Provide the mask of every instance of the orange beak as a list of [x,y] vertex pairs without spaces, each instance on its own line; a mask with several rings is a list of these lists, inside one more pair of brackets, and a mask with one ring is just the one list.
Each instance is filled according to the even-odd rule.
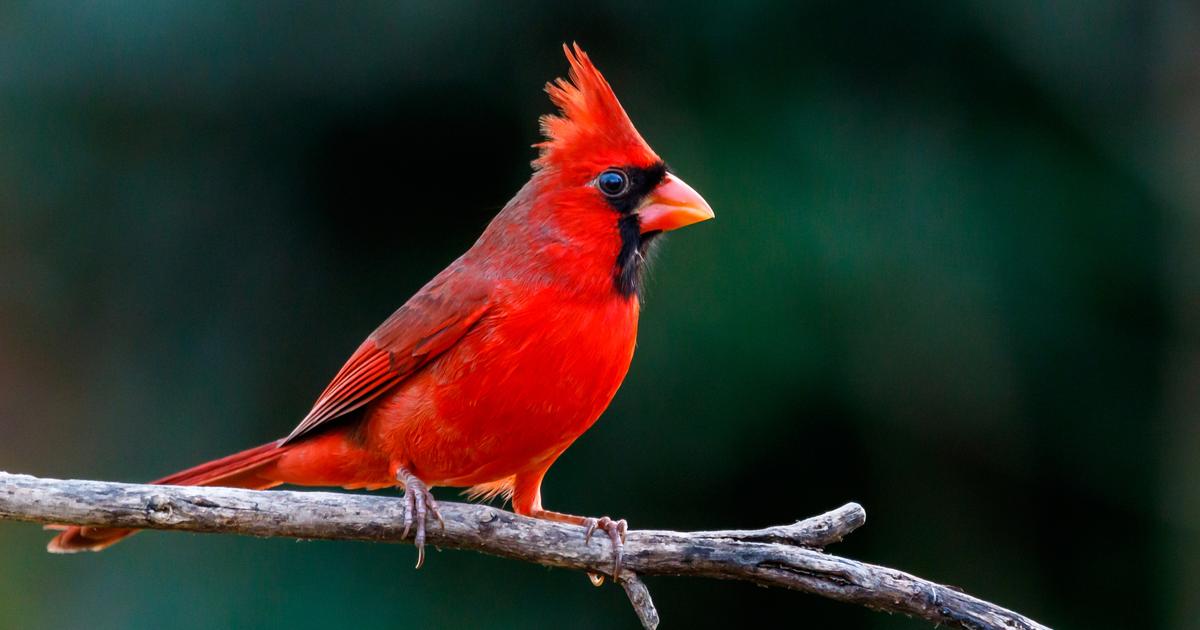
[[636,211],[639,218],[641,234],[656,231],[669,231],[714,218],[715,214],[709,205],[696,191],[683,181],[672,174],[667,174],[661,183],[646,196],[642,204]]

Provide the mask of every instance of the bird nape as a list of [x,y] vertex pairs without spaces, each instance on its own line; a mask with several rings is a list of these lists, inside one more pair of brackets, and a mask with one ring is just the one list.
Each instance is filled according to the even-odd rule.
[[[544,136],[530,179],[487,227],[478,241],[389,317],[357,348],[288,437],[176,473],[152,483],[265,489],[282,484],[359,488],[404,487],[406,533],[414,527],[419,567],[423,560],[427,519],[441,519],[431,486],[467,487],[473,496],[505,496],[518,514],[581,525],[581,544],[602,529],[613,543],[614,576],[619,573],[626,521],[565,514],[544,509],[539,486],[551,465],[605,410],[625,376],[634,351],[640,305],[640,280],[647,248],[656,235],[714,217],[712,210],[697,192],[670,171],[637,131],[606,81],[579,46],[563,47],[570,65],[569,78],[547,83],[546,91],[560,112],[540,119]],[[47,545],[50,552],[100,551],[136,530],[54,525],[62,531]]]

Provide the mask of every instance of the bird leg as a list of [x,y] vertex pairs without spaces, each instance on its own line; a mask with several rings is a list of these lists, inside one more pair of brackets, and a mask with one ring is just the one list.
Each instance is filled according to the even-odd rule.
[[[613,556],[613,569],[611,574],[614,581],[618,580],[623,558],[623,549],[629,524],[624,519],[614,520],[607,516],[598,518],[578,516],[539,509],[534,509],[530,515],[537,518],[578,525],[585,528],[585,545],[589,544],[593,534],[597,529],[601,529],[607,534],[611,544]],[[599,586],[603,583],[603,577],[590,572],[588,575],[594,585]]]
[[437,503],[427,486],[418,477],[402,467],[397,467],[396,477],[403,485],[406,504],[402,537],[406,538],[415,520],[415,528],[414,545],[417,549],[418,557],[415,568],[419,569],[423,564],[425,555],[426,523],[427,517],[431,515],[437,519],[444,531],[445,524]]

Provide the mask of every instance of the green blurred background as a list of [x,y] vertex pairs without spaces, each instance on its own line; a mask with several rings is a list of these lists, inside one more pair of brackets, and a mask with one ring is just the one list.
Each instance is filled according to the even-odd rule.
[[[287,433],[358,341],[427,279],[461,252],[527,177],[547,80],[566,71],[559,44],[577,39],[592,55],[653,147],[716,208],[718,220],[673,235],[657,256],[633,369],[607,415],[554,467],[544,487],[548,505],[568,512],[625,516],[636,527],[683,529],[770,526],[858,500],[871,517],[837,552],[941,580],[1063,628],[1200,628],[1200,35],[1198,6],[1177,0],[1087,2],[740,2],[698,10],[692,4],[434,3],[0,3],[0,469],[59,477],[141,481]],[[48,556],[37,526],[0,523],[0,628],[635,627],[620,588],[593,589],[581,575],[460,552],[437,553],[417,572],[411,547],[148,533],[101,555]],[[917,628],[925,625],[795,593],[711,580],[650,579],[666,627],[728,627],[776,622],[803,627]]]

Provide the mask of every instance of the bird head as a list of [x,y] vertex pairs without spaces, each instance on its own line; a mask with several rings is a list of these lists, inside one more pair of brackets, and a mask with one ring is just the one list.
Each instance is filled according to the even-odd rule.
[[636,130],[612,89],[578,44],[563,48],[570,66],[569,76],[548,83],[545,89],[560,112],[542,117],[541,125],[545,140],[537,145],[541,153],[534,163],[538,178],[548,182],[546,188],[552,191],[559,223],[579,238],[596,240],[607,233],[620,239],[614,279],[618,290],[626,296],[636,293],[647,246],[659,234],[715,217],[704,198],[671,171]]

